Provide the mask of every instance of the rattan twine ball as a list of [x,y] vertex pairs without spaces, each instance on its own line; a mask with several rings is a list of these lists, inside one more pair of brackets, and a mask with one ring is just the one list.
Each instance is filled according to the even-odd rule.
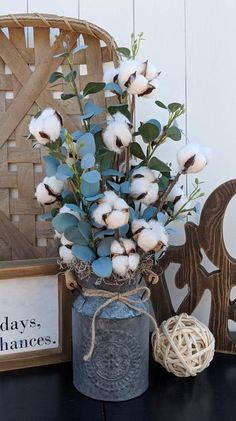
[[192,316],[183,313],[178,316],[175,316],[162,323],[158,333],[154,333],[153,340],[153,355],[154,359],[170,372],[179,377],[195,376],[209,366],[210,363],[213,358],[215,349],[215,340],[213,335],[208,328],[208,327]]

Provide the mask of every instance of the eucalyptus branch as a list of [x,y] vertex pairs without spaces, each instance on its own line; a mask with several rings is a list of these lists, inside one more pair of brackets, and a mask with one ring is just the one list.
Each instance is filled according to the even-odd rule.
[[[80,95],[78,91],[77,84],[76,86],[75,80],[76,79],[72,78],[71,82],[73,89],[74,93],[76,96],[77,100],[81,115],[85,114],[84,113],[84,111],[81,99],[80,100]],[[72,72],[74,71],[73,64],[69,56],[66,57],[71,73]],[[84,121],[84,124],[86,132],[87,131],[89,131],[89,128],[87,123],[85,119]]]

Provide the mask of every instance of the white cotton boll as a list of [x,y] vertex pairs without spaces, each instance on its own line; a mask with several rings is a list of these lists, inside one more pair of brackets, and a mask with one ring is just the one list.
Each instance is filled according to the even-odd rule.
[[125,238],[120,238],[120,241],[123,246],[124,246],[126,254],[134,253],[136,249],[136,246],[133,240]]
[[143,63],[144,69],[144,75],[149,81],[154,79],[157,78],[159,72],[158,71],[156,67],[148,60],[147,61]]
[[129,209],[129,206],[125,200],[121,198],[116,198],[118,199],[114,202],[113,207],[114,205],[114,209],[118,210]]
[[105,203],[100,203],[95,209],[92,214],[93,217],[95,221],[96,222],[101,225],[103,226],[107,225],[106,224],[104,216],[108,214],[112,211],[112,209],[111,204],[103,202]]
[[34,137],[37,141],[39,143],[43,145],[45,145],[51,140],[47,139],[49,138],[43,137],[38,133],[42,131],[42,126],[41,122],[37,119],[33,117],[30,122],[29,127],[29,131]]
[[208,163],[209,161],[212,157],[212,149],[208,147],[202,147],[201,145],[200,149],[200,153],[205,156],[205,157],[207,161]]
[[67,239],[64,235],[63,233],[60,239],[61,243],[61,244],[65,246],[67,245],[71,246],[69,245],[73,245],[73,242],[72,242],[68,240]]
[[114,121],[108,125],[106,129],[103,133],[103,139],[104,143],[108,149],[115,152],[119,154],[121,152],[123,148],[128,146],[130,143],[132,139],[132,135],[126,123],[118,122]]
[[147,194],[143,199],[140,199],[144,204],[149,205],[153,203],[158,199],[159,187],[157,183],[150,183],[148,187]]
[[148,252],[154,249],[157,244],[157,236],[155,232],[149,228],[147,229],[143,229],[138,236],[137,241],[138,245],[143,251]]
[[145,178],[150,182],[156,181],[155,180],[156,178],[154,172],[150,169],[147,167],[140,167],[133,171],[132,175],[132,179],[136,179],[134,178],[140,179]]
[[173,187],[173,188],[170,192],[167,197],[167,201],[173,202],[177,199],[176,198],[180,197],[181,198],[184,194],[184,192],[182,188],[177,185]]
[[134,234],[139,230],[142,228],[149,228],[148,222],[146,220],[142,219],[135,219],[137,220],[133,220],[131,226],[132,233]]
[[123,210],[114,210],[107,216],[106,220],[106,224],[107,228],[112,229],[116,229],[122,226],[127,224],[129,220],[129,213],[127,210],[121,211]]
[[140,257],[138,253],[135,253],[133,254],[128,257],[129,265],[129,269],[133,272],[135,272],[137,269],[140,261]]
[[62,123],[61,117],[53,110],[51,109],[51,114],[47,116],[44,116],[44,111],[39,118],[42,118],[43,120],[43,129],[42,131],[48,135],[51,141],[55,141],[59,138],[62,125],[61,123]]
[[112,266],[113,272],[121,276],[126,276],[129,268],[129,257],[127,256],[116,256],[112,258]]
[[188,170],[186,171],[189,173],[197,173],[204,169],[204,168],[207,164],[207,160],[205,156],[199,153],[197,153],[195,157],[193,165],[189,166]]
[[124,246],[123,248],[119,241],[116,240],[115,239],[111,245],[111,250],[110,248],[111,254],[111,255],[118,254],[123,255],[125,251]]
[[38,202],[42,204],[50,204],[55,202],[56,201],[56,197],[52,195],[50,195],[43,182],[41,183],[39,183],[36,188],[35,196]]
[[122,62],[122,63],[119,69],[118,80],[119,85],[121,86],[122,90],[125,90],[126,88],[125,84],[129,79],[130,76],[136,72],[139,73],[141,73],[142,69],[142,63],[137,61],[138,60],[129,60]]
[[177,153],[177,161],[181,169],[184,169],[185,165],[186,162],[195,155],[199,152],[199,145],[188,143],[188,144],[182,147]]
[[104,192],[104,197],[102,197],[99,201],[100,203],[104,203],[105,202],[113,206],[114,203],[118,198],[117,194],[114,191],[110,190],[109,190]]
[[165,227],[159,222],[155,220],[151,219],[148,223],[149,227],[152,229],[156,236],[156,241],[157,243],[160,241],[166,246],[168,242],[168,236],[166,232]]
[[120,123],[125,123],[130,126],[131,125],[133,124],[130,121],[125,115],[120,112],[116,112],[113,116],[113,120],[114,118],[115,122]]
[[131,83],[128,87],[127,90],[128,93],[132,95],[139,95],[145,92],[148,88],[148,81],[144,76],[140,74],[136,74]]
[[81,220],[81,217],[79,213],[75,211],[70,209],[67,205],[68,204],[65,204],[60,208],[59,212],[60,214],[64,213],[68,213],[74,216],[79,220]]
[[131,196],[137,200],[144,202],[144,197],[148,194],[148,190],[151,183],[145,178],[139,178],[133,180],[130,185],[130,190]]
[[108,69],[104,72],[103,79],[104,82],[107,83],[107,84],[112,82],[113,83],[116,78],[117,77],[119,72],[119,68],[115,69],[116,68]]
[[65,264],[70,264],[75,258],[73,254],[72,255],[72,250],[63,245],[64,246],[59,247],[59,253],[60,257]]
[[62,119],[60,115],[52,108],[46,108],[37,118],[33,117],[29,125],[29,130],[31,134],[35,137],[38,142],[44,145],[50,141],[55,141],[59,137],[62,124]]
[[150,81],[149,82],[150,92],[147,93],[141,96],[144,98],[149,98],[149,99],[154,97],[156,95],[157,89],[158,87],[159,89],[159,79],[154,79]]
[[60,180],[59,180],[54,176],[50,176],[52,177],[46,177],[43,179],[43,183],[47,185],[49,187],[51,191],[57,195],[61,193],[63,191],[64,187],[64,182]]

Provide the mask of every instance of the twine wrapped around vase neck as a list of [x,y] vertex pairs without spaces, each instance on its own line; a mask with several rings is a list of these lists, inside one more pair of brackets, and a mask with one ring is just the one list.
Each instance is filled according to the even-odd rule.
[[[143,309],[136,304],[141,303],[148,301],[150,297],[150,289],[144,286],[141,286],[129,291],[122,293],[116,293],[105,290],[93,289],[83,288],[82,293],[84,297],[99,297],[104,298],[107,300],[98,307],[93,316],[91,326],[91,343],[89,351],[83,357],[84,361],[88,361],[91,359],[94,349],[95,345],[96,333],[96,319],[99,313],[113,302],[117,301],[121,302],[126,305],[130,308],[136,311],[145,315],[153,322],[154,326],[154,331],[152,336],[152,340],[156,342],[159,335],[159,330],[156,321],[152,315],[147,311]],[[134,295],[142,292],[142,299],[139,300],[130,298]]]

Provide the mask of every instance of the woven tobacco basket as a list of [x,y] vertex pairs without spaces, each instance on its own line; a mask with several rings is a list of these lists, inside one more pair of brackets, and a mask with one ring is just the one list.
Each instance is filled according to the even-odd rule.
[[[41,156],[45,153],[37,149],[32,149],[32,143],[27,139],[29,118],[40,110],[48,106],[56,109],[63,117],[65,127],[72,132],[78,130],[80,126],[80,121],[78,107],[74,98],[63,102],[60,98],[60,93],[64,91],[63,85],[52,86],[48,84],[49,75],[59,68],[65,75],[69,72],[63,58],[52,57],[61,51],[60,42],[54,38],[58,34],[61,40],[67,39],[71,49],[75,47],[78,38],[89,47],[74,54],[78,85],[81,91],[87,83],[93,81],[102,81],[103,65],[112,62],[116,65],[118,61],[116,53],[116,45],[112,37],[102,29],[86,21],[52,15],[30,14],[0,16],[0,125],[1,129],[0,146],[0,260],[25,259],[48,257],[57,255],[57,245],[53,237],[53,233],[50,222],[39,221],[39,215],[45,212],[37,203],[34,197],[35,186],[43,179],[41,163]],[[94,99],[100,106],[105,107],[116,103],[116,96],[105,97],[102,91]]]

